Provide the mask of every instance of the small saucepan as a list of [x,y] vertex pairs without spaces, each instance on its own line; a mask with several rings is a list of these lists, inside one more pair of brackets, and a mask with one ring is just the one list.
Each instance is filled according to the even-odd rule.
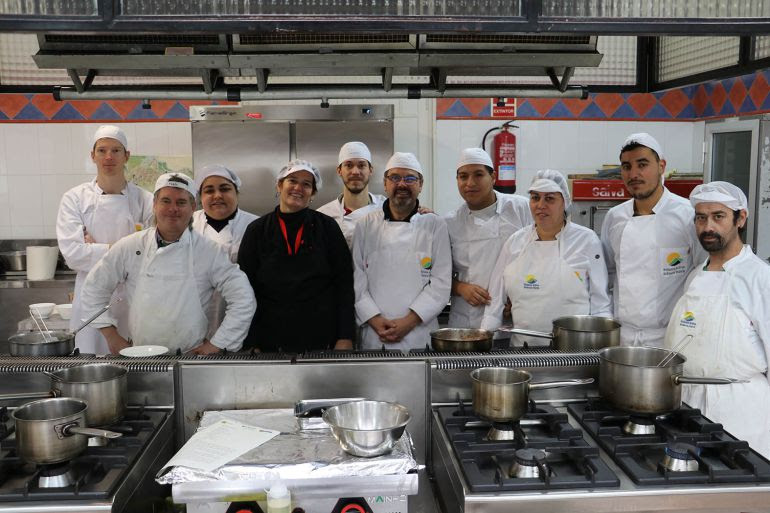
[[558,351],[568,352],[592,350],[597,350],[605,347],[618,346],[620,342],[620,323],[613,319],[599,316],[585,315],[575,315],[556,318],[552,322],[554,330],[550,333],[513,328],[501,330],[511,333],[541,338],[547,338],[552,340],[551,347]]
[[14,410],[12,414],[15,424],[17,452],[23,460],[38,464],[53,464],[70,460],[80,454],[88,446],[88,438],[93,436],[111,439],[120,437],[121,433],[86,427],[86,413],[89,405],[83,400],[71,398],[53,398],[30,402]]
[[526,371],[503,367],[486,367],[473,370],[470,375],[472,380],[472,399],[474,413],[483,419],[495,422],[506,422],[519,420],[528,410],[529,390],[545,389],[588,384],[594,382],[593,378],[564,380],[551,382],[531,383],[532,375]]
[[[599,391],[601,396],[617,408],[634,413],[643,414],[663,414],[679,408],[681,404],[681,384],[727,385],[741,381],[733,378],[687,377],[682,375],[686,358],[678,353],[671,354],[671,350],[639,346],[627,347],[604,347],[599,352],[600,361],[599,372]],[[664,360],[664,365],[658,366]]]

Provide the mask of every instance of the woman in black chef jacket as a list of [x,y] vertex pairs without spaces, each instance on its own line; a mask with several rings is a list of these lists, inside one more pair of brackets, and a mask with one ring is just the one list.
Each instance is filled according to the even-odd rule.
[[265,352],[300,352],[332,348],[340,350],[351,349],[354,330],[354,296],[352,259],[345,239],[337,223],[332,218],[308,208],[321,183],[320,172],[311,163],[303,160],[293,160],[279,172],[276,187],[280,203],[275,210],[251,223],[246,230],[238,253],[238,263],[247,276],[255,292],[257,308],[243,349],[255,348]]

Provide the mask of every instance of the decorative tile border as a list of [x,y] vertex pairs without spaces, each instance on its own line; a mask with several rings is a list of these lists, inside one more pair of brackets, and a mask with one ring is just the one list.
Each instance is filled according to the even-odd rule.
[[143,109],[141,100],[85,100],[55,101],[51,94],[0,94],[0,122],[104,122],[149,121],[189,121],[188,109],[192,105],[237,105],[237,102],[152,100],[149,109]]
[[[632,120],[655,121],[690,121],[770,112],[770,70],[763,70],[751,74],[653,93],[592,93],[587,100],[572,99],[518,98],[516,119],[551,120]],[[491,111],[492,99],[464,99],[447,98],[437,100],[436,110],[438,119],[493,119]]]

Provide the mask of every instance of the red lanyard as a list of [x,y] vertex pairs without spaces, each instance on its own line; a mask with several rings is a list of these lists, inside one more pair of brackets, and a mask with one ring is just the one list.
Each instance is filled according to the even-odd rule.
[[290,244],[288,238],[287,232],[286,225],[283,219],[278,215],[278,219],[282,233],[284,239],[286,243],[289,256],[290,255],[296,255],[299,249],[304,229],[304,222],[300,227],[297,233],[293,252]]

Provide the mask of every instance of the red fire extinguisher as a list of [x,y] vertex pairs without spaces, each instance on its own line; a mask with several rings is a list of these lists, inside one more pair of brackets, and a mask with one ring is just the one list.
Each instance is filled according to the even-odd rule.
[[488,135],[495,130],[499,131],[493,139],[492,147],[490,151],[495,170],[495,182],[494,189],[500,192],[507,193],[514,193],[516,189],[516,136],[508,130],[511,128],[519,128],[512,121],[508,121],[499,127],[495,127],[487,131],[484,136],[482,142],[482,148],[485,149],[485,142]]

